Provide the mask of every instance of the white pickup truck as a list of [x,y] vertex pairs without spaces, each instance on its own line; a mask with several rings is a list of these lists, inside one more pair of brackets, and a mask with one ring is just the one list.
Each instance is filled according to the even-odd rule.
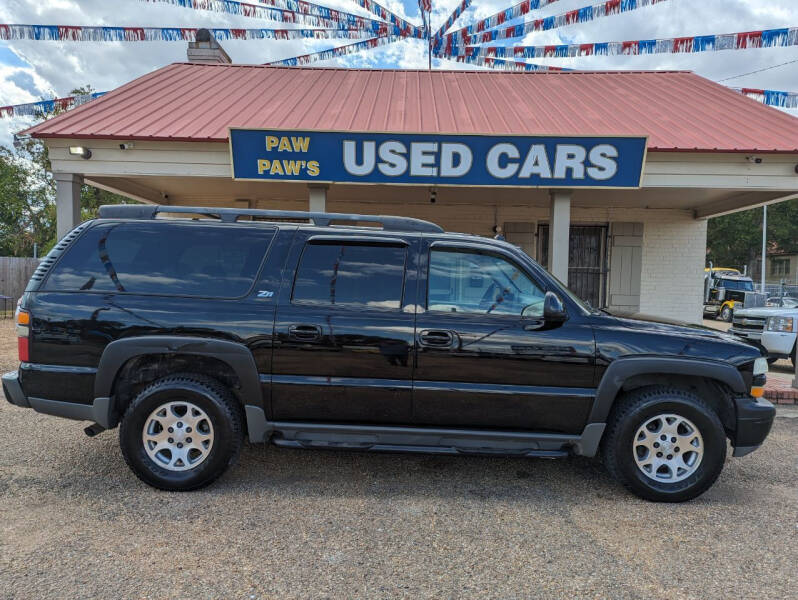
[[798,361],[796,343],[798,335],[798,307],[776,306],[734,310],[731,332],[751,340],[759,342],[768,352],[768,361],[773,362],[778,359],[791,358],[794,367]]

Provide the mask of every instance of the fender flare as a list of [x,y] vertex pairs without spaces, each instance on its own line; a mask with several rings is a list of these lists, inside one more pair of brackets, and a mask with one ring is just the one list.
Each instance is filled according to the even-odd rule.
[[[248,416],[254,411],[265,416],[265,409],[258,370],[251,352],[246,346],[240,343],[217,339],[185,336],[143,336],[126,338],[111,342],[106,346],[100,359],[95,380],[94,392],[95,398],[111,398],[113,385],[122,366],[130,359],[140,356],[154,354],[186,354],[210,357],[222,361],[231,367],[240,381],[245,413]],[[257,424],[247,424],[250,429]]]
[[734,366],[727,363],[695,358],[630,357],[617,359],[611,363],[605,372],[597,389],[596,397],[589,420],[590,423],[605,423],[615,399],[627,379],[639,375],[673,375],[696,376],[715,380],[726,385],[736,393],[745,393],[746,389],[742,375]]

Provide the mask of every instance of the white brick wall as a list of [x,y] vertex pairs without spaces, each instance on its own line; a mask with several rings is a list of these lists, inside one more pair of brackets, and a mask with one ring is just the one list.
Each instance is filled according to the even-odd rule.
[[653,219],[645,223],[643,242],[643,260],[641,279],[641,312],[697,323],[702,322],[703,280],[706,251],[707,220],[694,220],[689,213],[678,219],[676,214],[665,220]]

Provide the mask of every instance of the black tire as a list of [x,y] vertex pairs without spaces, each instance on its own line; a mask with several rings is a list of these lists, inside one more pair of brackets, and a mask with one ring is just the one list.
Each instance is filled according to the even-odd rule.
[[[119,433],[120,445],[125,460],[136,476],[146,483],[158,489],[173,491],[189,491],[207,486],[219,477],[236,461],[243,443],[243,418],[240,405],[228,389],[212,378],[194,374],[175,374],[158,380],[141,391],[128,407],[122,419]],[[145,448],[142,434],[150,416],[159,406],[171,401],[189,401],[206,414],[212,426],[213,442],[206,457],[195,467],[179,471],[170,470],[159,464],[149,456]]]
[[791,356],[791,360],[793,368],[797,368],[795,367],[798,366],[798,341],[796,341],[796,343],[793,349],[793,352]]
[[[699,496],[712,486],[722,470],[726,456],[727,444],[724,429],[717,414],[702,398],[686,390],[664,386],[652,386],[631,391],[623,396],[616,404],[610,416],[607,431],[603,437],[601,449],[604,464],[613,477],[638,496],[647,500],[661,502],[683,502]],[[703,456],[695,471],[683,480],[674,482],[656,481],[645,474],[637,465],[634,454],[634,440],[637,432],[649,419],[667,413],[686,418],[694,424],[703,439]]]
[[733,310],[727,305],[721,309],[720,314],[720,320],[727,322],[731,322],[733,318]]

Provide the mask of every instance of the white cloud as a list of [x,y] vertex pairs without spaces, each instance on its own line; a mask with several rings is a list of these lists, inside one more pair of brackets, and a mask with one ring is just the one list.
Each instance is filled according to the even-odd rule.
[[[6,45],[25,62],[22,66],[5,66],[0,51],[0,105],[34,101],[42,97],[67,95],[72,88],[88,84],[99,90],[109,90],[168,63],[186,60],[186,44],[181,42],[158,42],[136,43],[12,41]],[[657,5],[588,23],[530,36],[511,42],[531,44],[604,41],[719,33],[798,25],[798,0],[669,0]],[[266,21],[137,0],[1,0],[0,23],[210,27],[283,27]],[[562,66],[596,69],[688,69],[715,80],[798,59],[798,48],[779,48],[683,55],[663,55],[628,57],[596,57],[537,61]],[[426,44],[419,40],[402,40],[390,45],[320,64],[364,68],[391,66],[401,68],[426,68]],[[235,63],[261,63],[324,49],[351,41],[307,41],[228,41],[223,44]],[[729,81],[727,85],[798,91],[798,62]],[[477,0],[455,24],[456,28],[505,9],[513,0]],[[386,7],[414,23],[420,22],[416,0],[382,0]],[[559,14],[600,0],[561,0],[535,13],[534,17]],[[436,30],[461,0],[434,0],[431,27]],[[0,143],[9,144],[12,132],[24,128],[29,122],[18,119],[0,119]],[[349,0],[315,0],[322,4],[365,16],[370,14]],[[450,61],[434,60],[435,68],[472,68]]]

